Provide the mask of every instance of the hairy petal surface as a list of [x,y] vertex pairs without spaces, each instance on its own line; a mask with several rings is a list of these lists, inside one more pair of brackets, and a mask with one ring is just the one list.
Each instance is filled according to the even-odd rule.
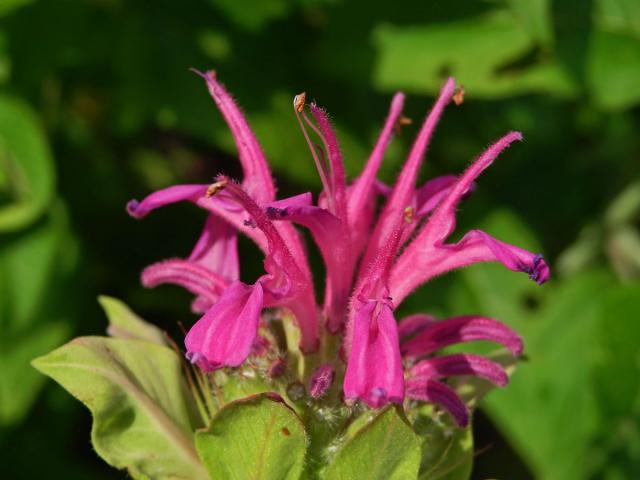
[[244,116],[230,95],[221,83],[217,81],[214,70],[204,73],[193,70],[205,79],[209,92],[219,109],[231,131],[235,141],[244,174],[243,186],[251,196],[261,203],[271,202],[275,197],[275,187],[269,167],[263,152],[257,140]]
[[263,291],[260,281],[250,286],[237,281],[229,287],[201,319],[197,321],[187,334],[185,341],[188,359],[205,371],[210,371],[225,366],[239,366],[247,357],[256,338],[260,316],[263,305]]
[[395,218],[403,212],[407,206],[411,206],[414,198],[416,178],[430,139],[444,109],[451,99],[455,89],[455,82],[453,78],[449,78],[445,83],[436,102],[426,118],[399,176],[379,218],[364,256],[364,265],[368,263],[377,255],[379,250],[386,244],[394,229],[395,223]]
[[469,375],[483,378],[498,386],[503,387],[507,385],[509,379],[507,373],[501,365],[486,358],[478,355],[462,353],[435,357],[425,360],[419,362],[409,369],[409,377],[420,380],[436,380],[450,376]]
[[425,327],[422,331],[412,338],[402,343],[401,349],[404,356],[414,358],[431,354],[443,348],[459,343],[478,341],[489,341],[504,345],[515,357],[523,352],[523,342],[521,337],[514,331],[504,324],[494,319],[478,316],[459,316],[435,322]]
[[407,383],[407,388],[406,392],[407,396],[416,400],[437,404],[443,407],[449,412],[460,427],[464,427],[468,425],[469,419],[469,411],[465,405],[453,389],[442,383],[435,380],[429,380],[425,381],[419,380],[409,380]]
[[404,387],[403,372],[399,349],[397,327],[392,310],[386,302],[366,301],[356,313],[354,321],[354,333],[344,381],[344,394],[347,399],[360,399],[372,408],[378,408],[389,402],[401,403],[404,396]]

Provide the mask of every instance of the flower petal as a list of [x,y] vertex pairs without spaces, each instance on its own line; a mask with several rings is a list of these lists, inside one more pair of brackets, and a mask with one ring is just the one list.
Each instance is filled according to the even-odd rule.
[[197,296],[201,298],[200,302],[207,302],[207,304],[213,304],[218,298],[221,293],[229,286],[230,280],[212,271],[197,263],[180,259],[170,259],[155,263],[145,268],[142,273],[141,278],[143,286],[151,288],[161,284],[173,284],[181,286]]
[[275,198],[275,187],[269,167],[263,152],[256,138],[242,113],[222,84],[217,81],[214,70],[204,73],[194,70],[198,74],[206,80],[209,92],[218,107],[231,131],[235,141],[244,174],[243,186],[258,202],[263,203],[271,201]]
[[206,222],[202,233],[188,260],[202,265],[216,274],[229,280],[237,280],[239,277],[239,263],[237,247],[237,236],[235,228],[222,219],[215,215],[209,215]]
[[225,366],[237,366],[244,362],[250,352],[256,338],[260,316],[263,305],[263,291],[260,281],[251,286],[238,282],[231,285],[201,319],[197,321],[187,334],[185,341],[188,359],[205,371],[210,371]]
[[219,180],[225,183],[225,191],[241,205],[251,217],[255,225],[264,235],[268,243],[268,248],[265,260],[265,269],[270,274],[263,279],[262,284],[265,289],[265,305],[270,306],[284,306],[289,308],[293,311],[301,331],[301,348],[306,352],[314,351],[318,344],[318,321],[313,286],[310,278],[295,259],[280,233],[283,229],[278,229],[268,217],[264,210],[258,206],[252,198],[238,185],[221,176]]
[[437,380],[448,376],[470,375],[483,378],[498,386],[503,387],[508,384],[509,378],[505,370],[501,365],[486,358],[478,355],[460,353],[456,354],[435,357],[421,361],[414,365],[409,371],[410,377],[419,380]]
[[266,208],[267,215],[274,220],[287,220],[308,227],[322,255],[326,268],[325,308],[328,318],[327,327],[333,334],[339,330],[346,315],[352,279],[355,267],[356,258],[351,251],[349,237],[345,224],[327,210],[313,206],[289,206],[282,209],[271,207]]
[[425,402],[434,403],[442,406],[449,412],[460,427],[464,427],[468,425],[469,419],[469,411],[457,394],[451,388],[440,382],[433,380],[427,380],[426,382],[409,380],[407,383],[407,389],[406,393],[408,397]]
[[426,314],[414,314],[401,319],[398,326],[398,332],[401,339],[410,337],[421,332],[427,327],[437,322],[437,320],[434,316]]
[[376,177],[386,149],[391,139],[404,105],[405,95],[401,93],[396,93],[393,97],[388,115],[381,133],[371,154],[361,174],[353,183],[349,192],[349,211],[350,223],[353,223],[358,217],[360,212],[368,202],[371,196],[376,183]]
[[330,174],[331,192],[326,192],[326,194],[332,196],[335,204],[335,215],[341,220],[346,222],[347,216],[346,180],[345,176],[343,158],[338,143],[337,139],[325,110],[312,103],[310,106],[310,110],[317,123],[326,144],[330,170]]
[[446,272],[481,262],[499,262],[512,271],[525,273],[538,284],[546,282],[550,275],[550,269],[540,254],[535,254],[498,240],[479,230],[471,230],[458,243],[450,245],[440,245],[420,251],[419,257],[413,257],[413,263],[408,263],[409,257],[405,257],[406,250],[391,271],[390,288],[395,301],[399,303],[415,288],[433,278]]
[[360,399],[373,408],[378,408],[389,402],[401,403],[404,395],[404,387],[403,372],[399,349],[397,327],[391,308],[386,302],[366,301],[356,313],[354,321],[354,333],[344,381],[344,394],[347,399]]
[[520,336],[506,325],[494,319],[478,316],[459,316],[436,322],[429,325],[413,338],[401,344],[401,349],[404,356],[412,358],[428,355],[448,346],[459,343],[477,341],[491,341],[502,345],[509,349],[514,356],[520,355],[523,350],[523,342]]
[[444,109],[451,99],[455,89],[455,82],[454,78],[449,78],[441,90],[440,94],[433,107],[427,116],[410,152],[407,160],[395,184],[392,192],[386,203],[373,232],[363,260],[365,265],[371,261],[376,256],[378,251],[386,244],[395,226],[395,218],[403,212],[407,206],[411,206],[414,197],[416,180],[422,160],[433,132]]
[[195,203],[198,199],[206,194],[208,185],[176,185],[152,193],[145,198],[141,202],[134,199],[128,202],[127,207],[127,212],[133,217],[138,219],[144,217],[153,210],[166,205],[183,201],[190,201]]

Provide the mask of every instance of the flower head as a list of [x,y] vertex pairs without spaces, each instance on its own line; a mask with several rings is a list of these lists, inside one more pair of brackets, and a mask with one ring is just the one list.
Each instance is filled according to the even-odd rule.
[[[164,260],[144,269],[141,282],[150,288],[163,283],[179,284],[194,294],[193,311],[204,314],[186,335],[187,357],[205,371],[241,365],[255,350],[262,329],[270,326],[264,309],[284,312],[298,325],[301,353],[312,356],[323,343],[341,339],[341,353],[315,369],[309,380],[311,398],[319,399],[326,395],[335,378],[343,378],[343,395],[348,402],[360,401],[373,408],[408,398],[442,405],[461,426],[468,422],[469,412],[457,393],[442,380],[456,375],[473,375],[503,387],[509,380],[502,366],[484,357],[470,354],[435,355],[439,350],[456,343],[485,340],[501,344],[517,357],[523,350],[521,337],[497,320],[472,315],[439,321],[428,315],[413,315],[397,323],[395,309],[414,289],[438,275],[479,262],[499,262],[512,271],[523,272],[540,285],[549,278],[549,269],[542,257],[496,239],[479,230],[470,230],[457,243],[446,242],[454,230],[456,206],[473,191],[475,179],[509,146],[523,137],[519,132],[508,132],[477,158],[461,176],[445,175],[417,187],[416,180],[431,137],[447,104],[462,100],[454,80],[449,77],[424,121],[395,184],[390,188],[377,180],[377,173],[394,131],[407,120],[402,117],[404,94],[395,94],[380,136],[360,175],[352,183],[347,182],[339,144],[326,111],[314,103],[307,106],[304,93],[294,97],[293,110],[318,171],[324,189],[314,203],[311,193],[276,200],[276,189],[265,156],[242,113],[213,72],[200,73],[235,139],[244,176],[240,184],[220,175],[213,184],[171,186],[139,201],[130,201],[126,210],[137,219],[161,206],[186,200],[208,211],[203,233],[188,258]],[[238,232],[252,239],[264,254],[264,272],[252,285],[239,282]],[[307,254],[297,227],[308,229],[327,266],[324,299],[318,306]],[[382,197],[385,203],[377,216],[377,203]],[[278,375],[286,368],[279,356]]]

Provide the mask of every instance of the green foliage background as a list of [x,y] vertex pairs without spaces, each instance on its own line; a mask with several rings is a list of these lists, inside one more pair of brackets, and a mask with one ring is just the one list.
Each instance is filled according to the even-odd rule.
[[[443,77],[452,73],[466,88],[465,104],[447,110],[428,154],[424,177],[459,171],[493,139],[511,128],[524,131],[526,142],[509,150],[480,180],[477,190],[460,212],[460,228],[479,226],[504,240],[544,252],[553,267],[554,279],[542,288],[493,266],[478,266],[437,280],[412,297],[403,309],[445,315],[475,313],[495,316],[516,327],[525,336],[529,361],[519,366],[510,388],[490,394],[476,420],[474,478],[619,479],[640,477],[640,350],[638,346],[640,307],[640,3],[636,0],[504,0],[471,2],[326,0],[0,0],[0,459],[8,478],[123,478],[103,465],[89,446],[90,415],[73,399],[30,367],[29,361],[79,334],[101,334],[107,324],[94,298],[100,293],[117,296],[180,339],[177,319],[189,326],[188,295],[174,288],[146,292],[137,284],[139,270],[156,259],[187,254],[202,225],[202,212],[178,205],[138,223],[125,216],[125,201],[176,182],[206,182],[219,172],[238,175],[231,138],[200,80],[188,68],[215,69],[244,108],[268,155],[283,195],[320,187],[314,168],[291,112],[292,95],[304,90],[332,113],[351,176],[358,172],[383,121],[391,94],[400,88],[409,94],[407,113],[414,121],[392,145],[381,176],[391,181]],[[243,242],[243,277],[250,279],[260,270],[260,255]]]

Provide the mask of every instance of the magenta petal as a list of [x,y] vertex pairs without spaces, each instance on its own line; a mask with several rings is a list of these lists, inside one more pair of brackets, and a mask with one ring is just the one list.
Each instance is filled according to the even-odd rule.
[[237,280],[239,277],[239,263],[237,247],[237,234],[235,229],[228,223],[222,219],[214,215],[209,215],[202,233],[189,258],[190,261],[199,263],[213,272],[229,280]]
[[376,256],[378,251],[386,244],[395,226],[395,218],[403,212],[407,206],[411,206],[415,191],[415,184],[419,169],[430,139],[444,109],[451,99],[455,89],[455,82],[453,78],[449,78],[441,90],[440,94],[433,107],[427,116],[410,152],[407,160],[402,169],[391,194],[383,209],[370,240],[363,261],[365,265],[371,261]]
[[310,109],[326,142],[331,175],[330,180],[332,192],[326,192],[327,195],[331,195],[336,208],[335,213],[338,218],[346,222],[347,209],[346,200],[346,181],[342,156],[337,139],[325,110],[312,103]]
[[354,238],[362,238],[367,233],[370,226],[373,209],[370,203],[375,197],[377,181],[376,177],[385,152],[392,136],[403,108],[405,96],[401,93],[396,93],[393,97],[388,115],[381,133],[361,175],[354,181],[348,192],[348,206],[349,224]]
[[459,343],[477,341],[491,341],[502,345],[509,349],[513,355],[517,356],[521,354],[523,349],[523,343],[521,337],[506,325],[496,320],[490,318],[477,316],[460,316],[436,322],[426,327],[421,333],[409,340],[402,343],[401,349],[404,356],[409,357],[417,357],[424,356],[451,345]]
[[263,291],[260,282],[250,286],[237,281],[225,291],[220,298],[190,330],[185,339],[188,359],[205,371],[210,371],[225,366],[235,367],[243,363],[249,354],[257,334],[260,316],[263,305]]
[[206,301],[212,303],[216,301],[218,297],[229,285],[229,280],[196,263],[180,259],[170,259],[159,262],[153,264],[144,269],[141,276],[143,287],[152,288],[161,284],[174,284],[182,287]]
[[166,205],[183,201],[188,201],[195,202],[206,193],[208,185],[176,185],[155,192],[149,195],[142,201],[133,200],[129,201],[126,208],[129,215],[135,218],[141,218],[145,216],[153,210]]
[[474,180],[495,160],[500,153],[510,146],[513,142],[522,140],[522,134],[518,132],[509,132],[492,145],[475,161],[471,164],[433,213],[424,229],[414,243],[418,245],[433,245],[440,241],[445,241],[455,228],[455,215],[457,206],[465,194],[472,188]]
[[401,403],[404,395],[404,389],[403,370],[399,351],[397,327],[391,308],[385,302],[367,301],[356,313],[354,321],[354,333],[344,380],[344,394],[347,399],[360,399],[373,408],[378,408],[389,402]]
[[409,375],[416,380],[437,380],[448,376],[470,375],[486,379],[496,385],[503,387],[507,385],[509,380],[507,373],[501,365],[486,358],[478,355],[468,354],[462,353],[435,357],[421,361],[414,365],[409,371]]
[[338,331],[346,314],[351,284],[356,258],[350,248],[349,236],[345,226],[338,218],[325,209],[313,206],[290,206],[279,209],[272,207],[267,208],[267,215],[273,220],[286,220],[308,227],[322,255],[326,267],[327,279],[325,293],[325,309],[328,315],[328,329],[334,333]]
[[449,192],[458,179],[455,175],[444,175],[432,179],[428,181],[422,186],[416,190],[416,199],[415,216],[419,218],[424,216],[432,211]]
[[464,427],[468,425],[469,419],[469,411],[457,394],[451,388],[440,382],[433,380],[427,380],[426,382],[409,380],[407,383],[407,389],[406,393],[408,397],[425,402],[434,403],[442,406],[449,412],[460,427]]
[[203,73],[193,70],[206,80],[209,92],[218,107],[231,131],[237,147],[240,161],[243,169],[244,175],[243,185],[252,196],[262,203],[272,201],[275,197],[275,189],[271,173],[263,152],[255,136],[249,126],[244,116],[230,95],[222,84],[218,82],[213,71]]
[[[306,352],[313,351],[318,345],[318,321],[312,281],[296,260],[289,247],[291,243],[286,243],[281,235],[282,229],[278,229],[270,219],[265,211],[257,205],[253,199],[238,185],[232,183],[227,179],[220,176],[220,180],[226,182],[225,191],[241,205],[250,216],[255,225],[264,235],[268,243],[267,254],[265,260],[265,268],[269,275],[264,277],[262,284],[265,289],[265,305],[270,306],[282,306],[290,308],[295,316],[301,331],[301,348]],[[294,227],[284,224],[292,229]],[[307,260],[303,255],[302,260]]]
[[398,332],[401,339],[410,337],[422,331],[427,327],[437,322],[437,320],[434,316],[426,314],[415,314],[406,317],[401,320],[398,326]]
[[499,262],[512,271],[527,273],[530,279],[539,284],[545,283],[550,275],[550,270],[540,254],[535,254],[498,240],[479,230],[471,230],[458,243],[441,247],[446,250],[446,258],[440,268],[445,268],[449,270],[480,262],[495,261]]

